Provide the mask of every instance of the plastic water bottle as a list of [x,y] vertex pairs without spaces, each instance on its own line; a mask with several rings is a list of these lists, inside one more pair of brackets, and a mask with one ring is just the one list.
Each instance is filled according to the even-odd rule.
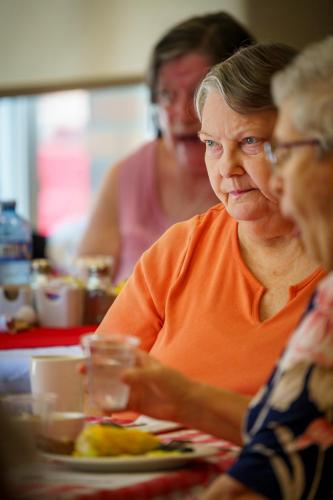
[[32,234],[30,224],[16,213],[16,201],[2,201],[0,204],[0,285],[14,285],[29,284],[30,280],[32,249]]

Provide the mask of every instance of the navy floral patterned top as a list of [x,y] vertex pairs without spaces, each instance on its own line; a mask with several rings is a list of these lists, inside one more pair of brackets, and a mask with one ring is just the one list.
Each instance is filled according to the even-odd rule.
[[227,473],[248,487],[272,500],[277,499],[293,500],[302,499],[321,499],[332,498],[333,482],[333,273],[330,273],[319,285],[306,313],[290,340],[277,366],[267,384],[258,393],[251,402],[245,423],[244,436],[244,447],[237,461]]

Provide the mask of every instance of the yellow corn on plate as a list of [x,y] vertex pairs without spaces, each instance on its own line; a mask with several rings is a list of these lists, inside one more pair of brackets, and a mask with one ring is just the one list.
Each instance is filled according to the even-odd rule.
[[73,454],[76,456],[88,457],[109,456],[115,456],[124,454],[135,455],[143,454],[158,448],[161,443],[155,435],[140,430],[132,429],[123,429],[106,425],[96,424],[90,424],[85,427],[76,440]]

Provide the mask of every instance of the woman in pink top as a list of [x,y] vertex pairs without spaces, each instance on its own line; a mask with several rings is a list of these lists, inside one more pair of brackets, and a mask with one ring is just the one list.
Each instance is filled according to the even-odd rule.
[[148,75],[152,102],[155,107],[159,132],[158,138],[116,165],[108,171],[78,251],[79,255],[111,255],[115,258],[114,273],[114,282],[128,277],[141,254],[172,224],[202,212],[218,202],[209,182],[204,161],[204,146],[197,137],[199,123],[193,106],[194,94],[198,85],[211,66],[229,56],[239,47],[253,42],[251,35],[236,21],[226,13],[221,12],[195,17],[181,23],[173,28],[161,38],[153,50]]

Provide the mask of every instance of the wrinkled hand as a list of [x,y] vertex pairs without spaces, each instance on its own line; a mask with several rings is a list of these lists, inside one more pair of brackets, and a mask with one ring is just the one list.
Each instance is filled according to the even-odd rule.
[[182,415],[186,410],[186,401],[193,385],[191,381],[175,370],[163,365],[151,356],[144,352],[138,350],[137,353],[136,367],[125,372],[122,378],[131,388],[128,409],[159,419],[177,421],[182,422]]

